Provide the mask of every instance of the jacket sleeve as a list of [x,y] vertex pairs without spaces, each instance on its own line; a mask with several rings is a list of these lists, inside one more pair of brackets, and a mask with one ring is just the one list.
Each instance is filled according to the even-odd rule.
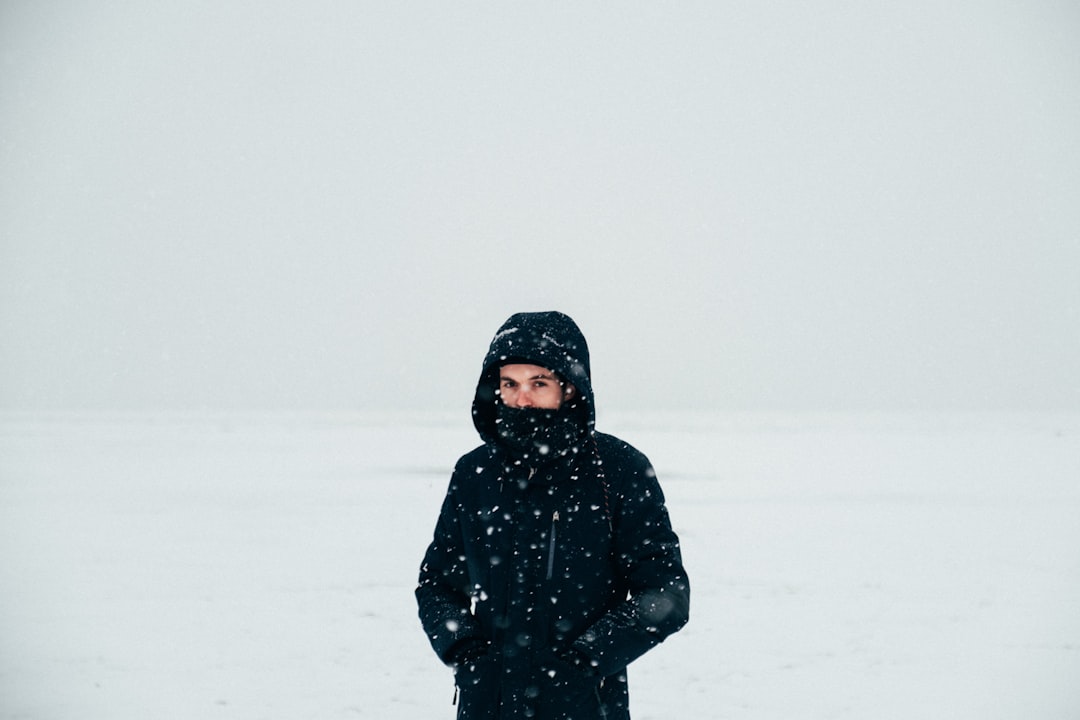
[[611,485],[615,558],[628,590],[627,599],[614,606],[598,619],[573,645],[591,659],[602,677],[621,672],[631,662],[684,626],[689,620],[689,583],[682,562],[678,538],[671,526],[662,491],[651,466],[639,453],[638,460],[627,467],[615,467],[608,480]]
[[457,472],[455,471],[442,506],[432,541],[428,547],[420,569],[418,586],[415,591],[421,623],[436,654],[446,663],[452,662],[455,647],[464,640],[483,639],[483,633],[475,617],[471,612],[471,595],[460,518],[457,511]]

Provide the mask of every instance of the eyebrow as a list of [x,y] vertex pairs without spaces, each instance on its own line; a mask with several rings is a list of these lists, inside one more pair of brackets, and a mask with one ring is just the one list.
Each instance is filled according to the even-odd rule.
[[[536,380],[538,379],[555,381],[555,377],[553,375],[543,374],[538,374],[527,379],[529,380]],[[507,381],[516,382],[513,378],[506,376],[501,376],[500,379],[502,381]]]

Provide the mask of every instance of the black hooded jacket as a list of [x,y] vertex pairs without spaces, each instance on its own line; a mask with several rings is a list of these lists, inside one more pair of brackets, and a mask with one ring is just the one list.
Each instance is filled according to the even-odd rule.
[[[459,719],[474,720],[533,718],[537,720],[628,720],[626,667],[629,663],[679,629],[688,621],[689,584],[655,473],[645,456],[616,437],[596,432],[588,346],[574,321],[559,312],[514,314],[498,331],[485,358],[472,409],[474,423],[484,443],[457,462],[431,542],[422,564],[416,593],[422,625],[438,657],[456,668]],[[523,447],[504,438],[506,414],[497,393],[499,367],[516,362],[544,366],[577,389],[573,399],[544,417],[560,430],[552,443]]]

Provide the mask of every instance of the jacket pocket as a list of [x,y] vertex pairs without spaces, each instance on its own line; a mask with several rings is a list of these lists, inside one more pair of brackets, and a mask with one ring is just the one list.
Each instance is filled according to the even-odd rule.
[[458,709],[457,716],[463,719],[483,719],[496,717],[499,701],[499,688],[496,663],[490,653],[455,668],[455,700]]

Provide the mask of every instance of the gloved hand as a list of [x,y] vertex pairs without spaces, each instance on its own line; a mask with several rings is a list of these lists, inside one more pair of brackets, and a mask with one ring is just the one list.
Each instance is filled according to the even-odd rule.
[[481,638],[467,638],[458,642],[451,650],[448,656],[448,664],[456,668],[471,665],[489,652],[490,642]]
[[539,657],[539,668],[546,682],[557,688],[570,689],[587,689],[592,687],[594,683],[598,682],[598,673],[590,658],[584,652],[574,649],[567,649],[557,653],[551,650],[544,651]]
[[572,646],[558,655],[558,658],[567,665],[584,675],[592,677],[596,676],[598,672],[595,664],[589,656],[583,651]]

